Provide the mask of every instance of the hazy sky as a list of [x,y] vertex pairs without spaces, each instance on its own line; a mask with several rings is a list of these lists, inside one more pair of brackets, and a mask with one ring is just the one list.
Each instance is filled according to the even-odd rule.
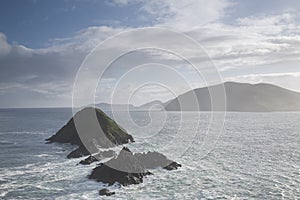
[[[77,71],[87,54],[100,42],[123,31],[132,30],[143,27],[160,27],[169,28],[185,34],[191,37],[201,44],[215,65],[225,81],[233,81],[257,83],[264,82],[276,84],[294,90],[300,91],[300,1],[296,0],[195,0],[178,1],[166,0],[114,0],[110,1],[84,0],[21,0],[2,0],[0,4],[0,107],[28,107],[71,106],[73,85]],[[106,102],[111,101],[112,91],[117,92],[114,102],[125,103],[129,101],[121,95],[133,92],[130,103],[139,104],[152,100],[159,99],[165,101],[177,94],[182,93],[192,88],[185,87],[164,65],[174,68],[177,73],[187,78],[193,88],[204,86],[204,80],[194,75],[187,63],[164,52],[142,51],[130,53],[114,63],[107,71],[102,79],[96,92],[96,102]],[[136,65],[154,62],[163,65],[145,65],[124,77],[123,75]],[[153,84],[141,85],[144,79]],[[167,88],[157,84],[161,79]],[[114,86],[119,82],[118,90],[113,90]],[[156,42],[165,38],[155,38]]]

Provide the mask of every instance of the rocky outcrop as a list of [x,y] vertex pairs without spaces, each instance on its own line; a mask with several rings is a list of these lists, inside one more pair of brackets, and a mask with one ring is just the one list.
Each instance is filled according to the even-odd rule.
[[80,161],[79,164],[86,165],[88,165],[94,162],[99,161],[97,158],[91,155],[89,157],[85,159]]
[[112,192],[105,188],[100,190],[99,191],[99,195],[102,196],[110,196],[115,194],[115,192]]
[[[153,174],[147,170],[152,169],[160,167],[167,170],[173,170],[177,169],[182,166],[174,161],[172,161],[162,154],[157,152],[137,153],[133,154],[128,148],[124,147],[118,156],[106,162],[101,164],[95,168],[93,170],[89,177],[91,179],[111,185],[117,182],[124,186],[132,184],[138,184],[143,182],[143,178],[147,175]],[[94,157],[89,159],[94,160]]]
[[116,153],[112,150],[107,150],[109,151],[100,152],[94,155],[90,155],[89,157],[85,159],[80,161],[79,164],[88,165],[94,162],[99,161],[105,158],[113,157],[115,154]]
[[143,177],[151,174],[140,162],[133,154],[128,148],[124,147],[118,156],[104,163],[101,163],[100,165],[93,169],[92,173],[89,176],[90,179],[93,179],[99,182],[108,183],[106,184],[111,185],[117,182],[124,186],[132,184],[138,184],[143,182]]
[[[113,120],[107,116],[104,112],[96,108],[89,107],[85,108],[74,115],[74,117],[69,120],[67,124],[60,129],[56,134],[47,139],[48,143],[56,142],[61,143],[68,143],[80,146],[75,150],[68,155],[68,158],[75,158],[92,154],[97,153],[99,148],[107,148],[122,144],[125,144],[130,142],[134,142],[133,137],[129,134],[122,128]],[[80,132],[80,137],[78,133],[78,132]]]
[[[91,108],[85,108],[77,113],[73,118],[53,136],[47,139],[48,143],[56,142],[73,144],[79,146],[67,155],[68,158],[78,158],[84,156],[89,156],[85,159],[80,161],[80,164],[87,165],[105,158],[113,157],[113,158],[104,163],[100,163],[91,173],[87,178],[112,185],[118,183],[124,186],[142,183],[145,176],[153,174],[147,169],[162,168],[168,170],[179,169],[177,168],[182,166],[176,162],[169,159],[162,154],[157,152],[139,153],[132,153],[127,147],[123,147],[119,154],[115,158],[115,153],[113,150],[99,151],[100,148],[109,148],[118,145],[134,141],[132,136],[130,135],[115,122],[99,109]],[[106,189],[101,189],[99,192],[100,195],[110,196],[116,194]]]
[[81,146],[77,148],[71,152],[67,155],[67,158],[81,158],[79,157],[90,155],[90,152],[83,146]]
[[156,152],[148,152],[146,153],[135,153],[134,156],[140,161],[143,166],[148,169],[152,169],[160,167],[164,169],[171,170],[177,169],[182,166],[176,162],[169,159],[164,155],[160,153]]
[[173,161],[174,162],[172,162],[168,165],[162,168],[170,171],[171,170],[175,170],[179,168],[180,167],[182,167],[182,165],[178,163]]

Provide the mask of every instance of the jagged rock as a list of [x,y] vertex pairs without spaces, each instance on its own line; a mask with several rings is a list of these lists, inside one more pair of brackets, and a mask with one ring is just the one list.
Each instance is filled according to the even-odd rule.
[[177,167],[182,167],[182,165],[176,162],[173,162],[168,165],[162,168],[168,170],[174,170],[179,168]]
[[90,155],[89,157],[85,159],[80,161],[79,164],[88,165],[94,162],[99,161],[104,158],[106,158],[111,157],[115,155],[115,152],[112,150],[107,150],[109,151],[100,152],[94,155]]
[[83,146],[81,146],[77,148],[71,152],[67,155],[67,158],[78,158],[84,156],[90,155],[90,152]]
[[110,150],[106,151],[96,154],[95,157],[98,158],[98,159],[103,157],[104,158],[111,157],[115,155],[116,154],[113,150]]
[[179,169],[177,168],[182,166],[176,162],[169,159],[164,155],[160,153],[156,152],[148,152],[146,153],[135,153],[134,156],[140,161],[143,166],[148,169],[152,169],[156,168],[161,167],[164,169],[170,170]]
[[[56,142],[63,143],[68,143],[80,146],[79,148],[69,154],[68,157],[73,158],[73,157],[84,156],[92,154],[97,153],[99,148],[107,148],[122,144],[129,143],[134,141],[133,137],[129,134],[122,128],[113,120],[107,116],[104,112],[96,108],[89,107],[85,108],[74,115],[74,117],[69,120],[67,124],[60,129],[56,134],[47,139],[48,143]],[[81,132],[80,137],[78,132]]]
[[94,162],[99,161],[97,158],[91,155],[89,157],[85,159],[80,161],[79,164],[86,165],[88,165]]
[[138,184],[143,182],[143,177],[147,175],[153,174],[146,169],[151,169],[155,168],[160,167],[167,170],[173,170],[177,169],[182,166],[176,162],[169,159],[161,153],[155,152],[141,153],[137,153],[133,154],[127,147],[124,147],[118,156],[104,163],[102,163],[95,168],[94,168],[92,172],[89,176],[90,179],[94,179],[100,182],[107,183],[111,185],[117,182],[124,186],[132,184]]
[[[56,142],[63,143],[68,143],[78,145],[78,148],[69,153],[67,157],[70,158],[76,158],[91,155],[80,162],[80,164],[87,165],[107,157],[111,157],[115,156],[115,152],[111,150],[99,152],[99,148],[107,148],[130,142],[134,142],[133,137],[120,127],[104,113],[101,110],[93,108],[85,108],[77,113],[73,118],[53,136],[47,139],[48,143]],[[126,147],[124,147],[117,156],[104,163],[100,163],[92,172],[88,177],[88,178],[111,185],[117,182],[124,186],[132,184],[138,184],[143,182],[143,178],[148,175],[152,175],[152,173],[147,170],[155,168],[161,167],[167,170],[173,170],[182,166],[176,162],[169,159],[162,154],[157,152],[139,153],[134,154]],[[107,189],[101,189],[98,194],[109,196],[115,194]],[[75,126],[75,122],[79,126]],[[79,137],[78,131],[81,133]]]
[[104,196],[110,196],[115,194],[115,192],[111,192],[107,189],[105,188],[100,190],[99,191],[99,195]]
[[118,156],[104,163],[101,163],[100,165],[93,169],[92,173],[89,176],[90,179],[94,179],[100,182],[107,183],[111,185],[117,182],[124,186],[132,184],[138,184],[143,182],[143,177],[152,174],[146,170],[146,169],[128,148],[124,147]]

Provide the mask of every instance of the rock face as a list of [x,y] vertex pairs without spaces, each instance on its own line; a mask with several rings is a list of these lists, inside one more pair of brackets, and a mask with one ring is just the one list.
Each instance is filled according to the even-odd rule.
[[89,176],[90,179],[94,179],[100,182],[107,183],[111,185],[117,182],[124,186],[132,184],[138,184],[143,182],[143,177],[151,174],[140,162],[133,154],[128,148],[124,147],[120,153],[117,157],[110,160],[105,163],[101,163],[100,165],[93,169],[92,173]]
[[[79,157],[84,156],[98,152],[98,148],[107,148],[126,143],[134,142],[133,137],[129,134],[123,129],[113,120],[107,116],[104,112],[96,108],[88,107],[76,113],[74,117],[69,120],[67,124],[60,129],[57,133],[46,140],[50,143],[54,142],[63,143],[68,143],[80,146],[75,150],[68,155],[68,158],[75,158]],[[79,136],[78,131],[82,134]],[[84,143],[83,145],[82,139],[84,139]],[[87,147],[88,144],[88,149],[83,146]]]

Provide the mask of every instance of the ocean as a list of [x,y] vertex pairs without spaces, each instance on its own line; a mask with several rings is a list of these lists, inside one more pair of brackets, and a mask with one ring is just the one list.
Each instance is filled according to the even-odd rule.
[[[238,113],[232,112],[226,113],[225,123],[221,124],[222,120],[216,123],[210,123],[211,113],[198,113],[188,112],[183,114],[178,112],[131,112],[129,116],[124,112],[106,113],[112,117],[135,138],[135,143],[125,145],[134,152],[155,150],[163,153],[183,165],[178,170],[168,171],[161,169],[150,170],[155,174],[145,178],[143,183],[120,188],[117,184],[109,188],[117,194],[104,199],[249,199],[300,199],[300,112],[280,113]],[[52,135],[66,123],[72,115],[72,111],[67,108],[47,108],[43,109],[0,109],[0,199],[99,199],[98,191],[105,185],[87,179],[87,176],[96,165],[96,162],[88,166],[78,165],[80,159],[67,159],[66,155],[76,147],[68,144],[45,144],[45,139]],[[122,147],[118,147],[114,149],[117,151]]]

